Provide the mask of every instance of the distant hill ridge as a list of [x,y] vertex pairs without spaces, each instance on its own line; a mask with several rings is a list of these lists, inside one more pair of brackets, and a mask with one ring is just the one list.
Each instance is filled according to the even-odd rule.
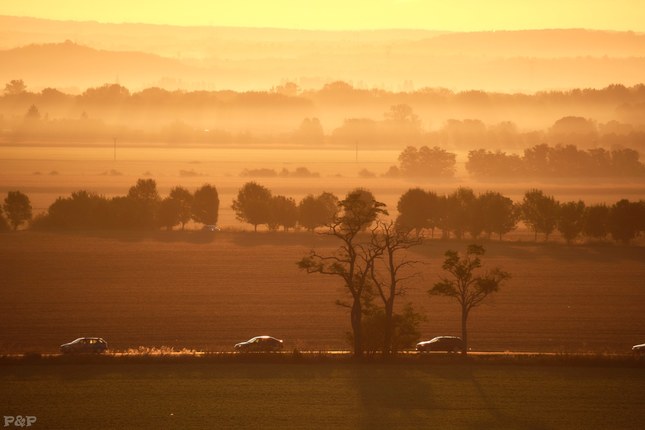
[[451,33],[422,30],[326,31],[217,27],[188,27],[140,24],[112,24],[45,20],[30,18],[0,16],[0,85],[12,79],[23,79],[31,90],[47,87],[82,89],[117,81],[132,89],[155,86],[171,89],[268,89],[286,81],[293,81],[304,88],[318,88],[331,81],[344,80],[358,87],[377,87],[395,91],[427,87],[443,87],[455,90],[477,89],[508,92],[591,87],[600,88],[616,82],[629,86],[642,82],[645,68],[645,34],[577,29],[560,29]]
[[286,42],[299,43],[312,41],[323,42],[346,41],[359,43],[415,41],[414,46],[420,45],[432,50],[443,51],[480,52],[504,50],[529,56],[536,53],[558,53],[562,55],[584,55],[601,52],[610,56],[645,56],[645,34],[632,32],[579,29],[557,29],[471,32],[450,32],[397,29],[347,31],[324,31],[263,28],[248,28],[204,26],[189,27],[165,25],[124,23],[120,24],[48,20],[33,18],[4,16],[0,15],[0,49],[17,47],[32,43],[54,43],[69,39],[84,45],[109,49],[128,50],[152,52],[144,47],[155,41],[143,41],[143,37],[155,37],[176,44],[176,35],[183,35],[189,45],[196,41],[221,40],[245,40],[259,43],[276,42]]

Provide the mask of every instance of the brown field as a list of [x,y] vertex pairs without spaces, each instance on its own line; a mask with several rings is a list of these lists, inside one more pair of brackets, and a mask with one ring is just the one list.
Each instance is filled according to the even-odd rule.
[[[0,235],[0,349],[2,353],[55,352],[59,344],[81,336],[104,336],[115,350],[141,346],[167,346],[205,350],[231,350],[233,343],[260,334],[270,334],[285,339],[286,349],[318,350],[347,348],[343,335],[350,328],[347,311],[333,303],[343,296],[342,286],[336,278],[301,273],[294,263],[313,247],[323,251],[336,245],[327,237],[302,233],[276,233],[224,232],[213,235],[190,231],[180,232],[97,234],[51,234],[22,232]],[[472,350],[618,353],[629,352],[631,345],[645,341],[645,313],[641,310],[645,299],[645,247],[604,244],[567,246],[558,243],[508,242],[483,242],[488,252],[485,261],[509,271],[514,277],[485,305],[473,311],[469,322]],[[413,257],[424,261],[423,276],[409,285],[408,295],[403,300],[412,302],[428,317],[422,328],[423,338],[444,334],[459,334],[458,305],[447,299],[427,296],[426,291],[439,275],[444,250],[464,248],[467,242],[433,240],[421,247]]]

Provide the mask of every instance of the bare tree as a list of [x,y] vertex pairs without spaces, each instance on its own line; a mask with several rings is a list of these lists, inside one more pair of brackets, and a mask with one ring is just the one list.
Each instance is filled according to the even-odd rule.
[[352,301],[350,305],[337,300],[337,304],[349,307],[352,332],[354,356],[358,358],[363,355],[362,334],[362,318],[363,314],[362,303],[370,278],[371,270],[375,260],[380,255],[378,250],[361,241],[363,230],[369,227],[380,214],[387,214],[384,208],[384,204],[375,200],[371,193],[365,190],[358,189],[349,193],[345,199],[339,203],[342,212],[329,227],[326,234],[336,238],[342,243],[332,255],[322,255],[314,250],[297,263],[299,267],[307,272],[340,277]]
[[371,242],[372,254],[379,256],[378,260],[371,266],[370,275],[371,280],[383,303],[385,314],[385,329],[382,349],[384,356],[391,355],[393,348],[394,318],[395,297],[405,295],[405,282],[411,278],[418,275],[418,273],[409,273],[408,269],[419,262],[408,258],[405,251],[422,243],[421,236],[408,233],[396,228],[396,224],[392,222],[378,222],[378,227],[372,231]]
[[496,267],[481,275],[475,275],[475,270],[482,268],[480,256],[485,253],[485,249],[480,245],[470,244],[463,258],[457,251],[449,250],[445,252],[445,259],[442,268],[450,274],[452,278],[444,277],[427,292],[431,295],[441,295],[455,298],[460,305],[461,309],[462,339],[464,343],[463,355],[468,353],[467,321],[470,311],[481,304],[489,295],[497,291],[501,283],[510,278],[510,274]]

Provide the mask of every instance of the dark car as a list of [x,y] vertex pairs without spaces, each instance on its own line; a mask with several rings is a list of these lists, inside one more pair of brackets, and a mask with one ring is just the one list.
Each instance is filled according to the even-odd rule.
[[645,354],[645,344],[643,344],[633,345],[632,350],[633,352],[639,354]]
[[84,337],[73,340],[75,341],[64,344],[60,346],[60,351],[63,353],[101,353],[105,352],[108,348],[108,344],[104,339],[96,337]]
[[215,232],[219,232],[221,229],[215,225],[205,225],[202,227],[202,231]]
[[458,337],[452,336],[440,336],[432,339],[428,341],[419,342],[416,346],[416,350],[420,352],[440,351],[449,352],[462,352],[464,349],[464,343],[462,339]]
[[239,343],[234,346],[235,350],[241,352],[272,352],[279,351],[283,349],[283,341],[279,339],[269,336],[258,336],[250,339],[244,342]]

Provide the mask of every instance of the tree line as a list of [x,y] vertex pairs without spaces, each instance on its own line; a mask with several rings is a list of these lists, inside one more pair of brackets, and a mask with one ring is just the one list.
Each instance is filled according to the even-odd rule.
[[[38,93],[30,92],[23,80],[15,79],[6,84],[0,100],[0,128],[7,139],[18,141],[31,139],[60,140],[72,137],[93,140],[109,140],[115,136],[125,140],[180,143],[292,143],[301,145],[318,146],[328,143],[353,147],[357,144],[370,147],[402,147],[406,145],[422,145],[469,149],[485,144],[488,149],[525,148],[542,143],[572,145],[588,148],[616,146],[645,149],[645,132],[643,118],[645,99],[645,84],[629,88],[616,84],[603,89],[511,95],[469,91],[457,93],[442,89],[425,89],[407,93],[359,89],[343,82],[332,82],[317,90],[303,90],[293,83],[275,87],[269,91],[171,91],[156,87],[134,92],[116,83],[87,89],[79,95],[66,94],[54,88],[46,88]],[[586,99],[584,106],[607,106],[615,111],[617,119],[602,124],[586,117],[564,116],[547,128],[522,131],[511,117],[502,122],[487,124],[476,118],[444,118],[445,111],[465,112],[476,116],[498,108],[506,114],[514,111],[511,106],[538,111],[549,110],[548,106],[574,106]],[[344,106],[376,106],[384,113],[374,118],[372,109],[364,109],[370,116],[346,116],[339,125],[323,124],[315,115],[326,111],[339,112]],[[424,118],[441,117],[441,126],[433,130],[424,127],[422,119],[414,110],[423,111]],[[262,117],[271,118],[270,125],[258,120],[258,111],[265,113]],[[257,125],[252,135],[246,131],[253,120]],[[217,120],[223,116],[230,120],[224,124]],[[441,109],[442,103],[450,109]]]
[[218,219],[219,205],[218,193],[215,187],[206,184],[192,192],[180,186],[172,188],[169,195],[162,199],[158,192],[156,182],[152,179],[139,179],[135,185],[131,187],[126,195],[109,198],[83,190],[74,192],[68,197],[61,197],[51,204],[45,213],[38,215],[31,223],[31,228],[45,230],[152,230],[162,228],[171,229],[176,226],[183,228],[190,220],[205,224],[216,224]]
[[[606,177],[645,177],[645,164],[639,161],[640,155],[638,151],[628,148],[617,148],[610,150],[599,148],[580,150],[574,145],[555,145],[539,144],[524,150],[522,156],[499,151],[480,149],[469,151],[468,158],[465,167],[470,176],[476,179],[503,178],[519,178]],[[431,148],[427,146],[416,147],[408,146],[398,155],[399,166],[391,166],[384,176],[389,177],[410,177],[453,178],[456,171],[456,154],[436,146]]]
[[[398,216],[395,221],[397,228],[434,238],[438,234],[441,238],[472,239],[498,237],[501,241],[504,235],[516,229],[521,222],[534,233],[535,241],[541,233],[547,241],[556,230],[568,244],[582,238],[592,240],[606,240],[609,236],[617,242],[628,243],[645,231],[645,200],[633,201],[623,199],[609,206],[605,204],[586,205],[583,201],[560,202],[536,188],[525,193],[521,202],[516,202],[498,192],[490,191],[477,194],[469,187],[460,187],[451,193],[442,195],[429,190],[412,188],[402,194],[397,203]],[[55,230],[95,230],[108,229],[138,230],[171,229],[180,225],[182,231],[189,221],[210,225],[217,224],[220,201],[217,188],[207,183],[193,192],[179,186],[172,188],[168,196],[161,198],[154,179],[140,179],[129,190],[127,195],[108,198],[83,190],[74,192],[68,197],[59,197],[45,212],[32,219],[32,209],[28,196],[18,191],[9,192],[0,211],[0,230],[16,229],[28,220],[32,229]],[[267,188],[255,182],[247,182],[239,190],[231,205],[238,221],[252,225],[255,231],[262,225],[273,231],[301,228],[310,231],[329,225],[343,208],[337,196],[328,192],[307,195],[297,203],[294,198],[274,194]]]
[[547,240],[552,233],[557,230],[568,244],[583,236],[592,240],[604,240],[610,235],[617,242],[628,243],[645,231],[645,201],[632,202],[624,198],[610,206],[603,204],[587,205],[582,201],[559,202],[554,198],[537,189],[528,190],[524,195],[522,201],[516,203],[499,192],[489,191],[476,195],[471,188],[461,187],[449,194],[443,195],[417,188],[410,189],[399,198],[397,207],[399,214],[397,222],[402,228],[419,232],[427,230],[433,238],[436,229],[440,230],[443,238],[452,237],[462,239],[467,235],[473,239],[495,235],[501,240],[503,235],[516,229],[520,221],[533,232],[537,241],[539,233]]
[[639,151],[627,148],[618,148],[610,150],[599,148],[580,150],[574,145],[562,145],[550,146],[546,144],[540,144],[524,150],[523,156],[497,151],[490,151],[483,149],[469,151],[466,169],[471,176],[477,179],[499,177],[513,178],[522,177],[546,178],[553,177],[640,177],[645,176],[645,165],[639,161]]

